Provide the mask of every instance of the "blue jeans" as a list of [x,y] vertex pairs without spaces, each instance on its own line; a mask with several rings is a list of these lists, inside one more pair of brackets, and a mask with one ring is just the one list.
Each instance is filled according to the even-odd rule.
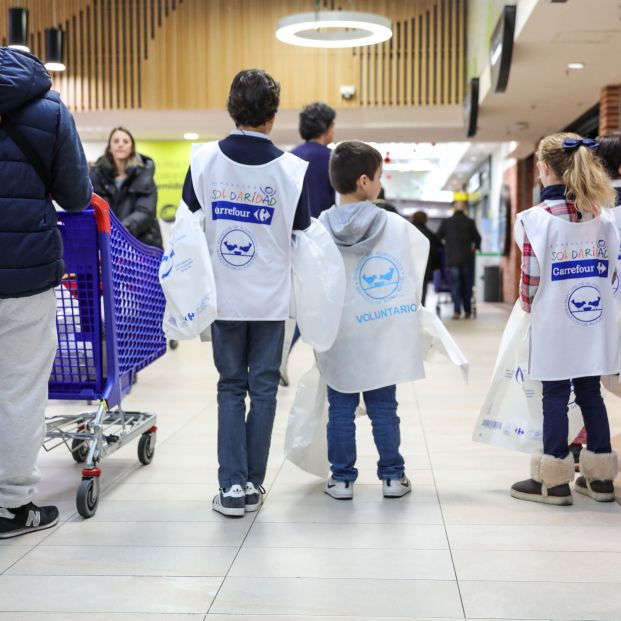
[[473,268],[469,266],[449,267],[451,295],[454,306],[454,310],[455,314],[460,314],[462,305],[466,315],[471,315],[471,304],[473,281]]
[[[400,440],[400,420],[397,415],[396,386],[392,385],[362,393],[369,417],[371,421],[374,440],[379,454],[377,474],[380,479],[400,479],[404,473],[404,460],[399,452]],[[355,411],[360,401],[360,393],[342,393],[328,387],[329,415],[327,430],[328,455],[334,480],[354,482],[359,474],[356,468]]]
[[568,419],[567,415],[572,381],[577,404],[581,407],[587,434],[587,448],[594,453],[611,453],[610,431],[606,408],[601,396],[600,377],[590,377],[574,378],[573,380],[543,381],[543,413],[544,417],[543,432],[544,453],[560,458],[565,458],[568,454]]
[[[212,335],[214,362],[219,374],[218,389],[218,454],[219,468],[218,475],[220,487],[225,489],[234,484],[246,485],[247,481],[259,486],[264,481],[276,408],[276,397],[280,377],[279,368],[281,360],[284,337],[284,321],[216,321],[212,326]],[[250,396],[250,407],[246,418],[245,395]]]

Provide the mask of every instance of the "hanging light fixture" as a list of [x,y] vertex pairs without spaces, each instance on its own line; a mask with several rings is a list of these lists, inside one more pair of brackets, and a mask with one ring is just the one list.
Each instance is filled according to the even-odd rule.
[[331,48],[342,48],[363,46],[377,44],[392,38],[391,21],[384,17],[376,14],[353,11],[319,11],[319,2],[316,2],[316,8],[314,12],[297,14],[286,17],[278,21],[276,36],[281,42],[306,47]]
[[15,7],[9,8],[8,15],[8,47],[27,52],[29,52],[28,41],[28,9],[22,8]]
[[63,71],[67,68],[64,63],[64,31],[59,28],[47,28],[45,31],[45,66],[48,71]]

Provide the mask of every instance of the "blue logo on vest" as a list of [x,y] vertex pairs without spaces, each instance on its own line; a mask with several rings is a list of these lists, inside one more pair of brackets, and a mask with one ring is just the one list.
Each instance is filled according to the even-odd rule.
[[400,271],[398,266],[395,261],[384,255],[373,255],[364,260],[358,272],[358,283],[363,294],[368,297],[374,300],[382,300],[393,296],[399,288],[400,282]]
[[606,259],[585,259],[579,260],[552,263],[551,270],[551,279],[554,281],[592,277],[608,278],[609,261]]
[[251,205],[220,200],[212,202],[212,216],[213,220],[225,219],[248,223],[271,225],[274,213],[274,208],[260,205]]
[[594,286],[580,286],[571,291],[567,300],[568,311],[573,318],[578,322],[582,324],[588,324],[593,323],[600,319],[603,311],[601,294],[598,288]]
[[221,236],[219,244],[219,256],[221,260],[225,265],[236,268],[245,268],[251,263],[256,254],[256,249],[254,240],[249,233],[241,229],[230,229]]

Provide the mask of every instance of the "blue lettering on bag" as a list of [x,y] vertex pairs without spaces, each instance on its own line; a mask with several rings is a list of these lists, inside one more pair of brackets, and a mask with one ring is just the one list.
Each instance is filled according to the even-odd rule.
[[248,223],[271,225],[275,208],[261,205],[251,205],[226,201],[214,201],[212,204],[212,216],[213,220],[225,219]]
[[575,279],[593,277],[608,278],[609,263],[607,259],[586,259],[580,260],[552,263],[551,270],[551,280],[556,281],[570,279]]

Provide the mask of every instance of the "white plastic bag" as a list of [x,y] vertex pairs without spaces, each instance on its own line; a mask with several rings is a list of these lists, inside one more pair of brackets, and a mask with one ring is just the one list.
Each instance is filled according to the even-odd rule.
[[310,473],[324,478],[329,472],[329,464],[327,456],[327,433],[326,429],[328,417],[327,396],[327,387],[325,382],[321,377],[318,369],[315,365],[301,377],[297,385],[296,394],[289,416],[284,449],[285,457],[297,466]]
[[[518,299],[511,314],[503,334],[490,386],[473,433],[473,440],[484,443],[528,453],[542,449],[543,438],[542,381],[532,380],[528,375],[528,363],[530,316],[522,310]],[[582,413],[571,396],[569,406],[569,426],[568,443],[575,438],[582,427]]]
[[449,360],[454,364],[460,368],[464,381],[468,383],[469,364],[465,356],[444,325],[435,313],[421,306],[418,310],[421,333],[421,346],[423,354],[423,359],[427,362]]
[[182,200],[177,212],[170,242],[162,258],[158,277],[166,299],[166,306],[162,323],[163,331],[169,339],[181,340],[195,338],[213,322],[217,315],[217,310],[215,280],[203,227],[204,215],[202,210],[192,213]]
[[340,324],[345,294],[345,269],[341,254],[325,227],[317,219],[312,219],[310,227],[304,232],[295,231],[293,237],[292,255],[293,293],[295,313],[302,339],[318,352],[327,351],[333,345]]

